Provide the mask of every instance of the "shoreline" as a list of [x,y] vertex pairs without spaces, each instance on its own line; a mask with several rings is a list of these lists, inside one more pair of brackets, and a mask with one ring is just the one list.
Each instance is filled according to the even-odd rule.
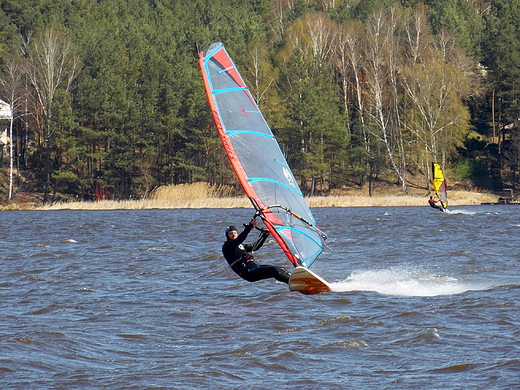
[[[125,209],[182,209],[191,208],[195,209],[208,208],[251,208],[252,206],[248,198],[242,197],[227,197],[215,198],[178,199],[150,199],[119,201],[112,200],[72,202],[60,202],[52,204],[27,208],[21,207],[12,207],[8,209],[55,210],[102,210]],[[427,200],[428,196],[405,195],[375,196],[371,197],[363,195],[339,195],[335,196],[313,197],[305,198],[310,208],[329,207],[373,207],[406,206],[428,206]],[[462,191],[450,192],[449,206],[476,205],[487,202],[496,202],[497,196],[493,194],[477,193]]]

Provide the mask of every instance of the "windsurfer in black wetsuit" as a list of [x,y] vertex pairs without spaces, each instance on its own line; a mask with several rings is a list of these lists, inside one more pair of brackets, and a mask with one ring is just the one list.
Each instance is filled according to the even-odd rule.
[[280,282],[289,283],[290,273],[283,268],[270,265],[260,265],[256,263],[252,255],[254,251],[259,249],[263,245],[270,232],[264,231],[260,238],[254,244],[243,244],[248,235],[256,225],[256,219],[253,219],[239,235],[235,226],[229,226],[226,230],[226,241],[222,247],[222,252],[226,260],[234,272],[244,279],[250,282],[258,281],[263,279],[274,278]]

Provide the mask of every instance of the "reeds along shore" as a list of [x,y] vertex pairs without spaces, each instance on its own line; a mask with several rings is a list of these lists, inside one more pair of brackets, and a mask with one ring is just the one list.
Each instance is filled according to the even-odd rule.
[[[145,199],[124,201],[106,200],[91,202],[85,202],[56,203],[37,207],[38,210],[52,210],[67,209],[90,210],[123,209],[213,208],[251,208],[251,202],[244,196],[236,197],[231,196],[233,189],[229,187],[216,188],[204,183],[195,183],[189,185],[167,186],[158,188]],[[310,207],[366,207],[389,206],[427,206],[428,196],[396,195],[388,196],[370,196],[348,194],[344,195],[317,197],[308,197],[307,201]],[[466,205],[477,205],[483,202],[496,202],[497,196],[493,194],[489,194],[464,191],[450,191],[449,206]]]

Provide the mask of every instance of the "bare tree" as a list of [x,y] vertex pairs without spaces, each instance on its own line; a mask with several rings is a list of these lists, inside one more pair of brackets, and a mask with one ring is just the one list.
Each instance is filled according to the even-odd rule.
[[268,62],[265,58],[267,57],[267,47],[260,42],[256,42],[251,45],[250,51],[251,55],[249,64],[246,67],[250,76],[247,79],[247,84],[249,85],[256,102],[260,107],[264,96],[274,82],[274,78],[267,75],[267,73],[272,73],[272,69],[268,66]]
[[[335,70],[339,76],[345,112],[348,112],[351,104],[357,112],[357,116],[361,124],[362,134],[367,155],[370,155],[370,147],[369,136],[365,124],[365,110],[363,84],[365,77],[364,59],[362,55],[362,35],[364,35],[364,28],[360,23],[355,21],[345,26],[339,27],[336,34],[336,43],[334,52],[335,64]],[[349,100],[349,91],[352,90],[353,97]]]
[[348,115],[356,123],[360,124],[360,136],[363,141],[364,157],[359,161],[360,165],[365,165],[366,170],[363,174],[364,177],[368,171],[369,196],[372,196],[372,181],[375,164],[375,160],[372,149],[371,135],[366,124],[366,106],[365,102],[366,98],[365,84],[366,80],[366,67],[363,47],[364,43],[363,37],[365,34],[364,26],[359,21],[352,21],[345,25],[338,27],[336,35],[336,43],[334,49],[334,60],[335,72],[338,78],[345,110],[348,114],[352,106],[354,112]]
[[272,12],[268,18],[267,23],[271,30],[275,38],[280,41],[284,39],[285,33],[287,14],[292,8],[296,2],[296,0],[273,0],[272,3]]
[[319,66],[323,66],[327,61],[331,54],[334,41],[335,25],[326,14],[317,14],[315,15],[311,15],[306,18],[306,27],[307,33],[310,38],[310,45],[312,50],[312,54],[315,61]]
[[420,64],[412,64],[402,69],[402,85],[405,91],[409,104],[406,109],[405,120],[406,127],[414,137],[417,145],[416,158],[416,164],[429,176],[428,162],[437,161],[445,166],[446,156],[450,154],[460,142],[460,136],[468,127],[469,113],[462,101],[460,93],[468,82],[463,76],[458,68],[443,61],[442,56],[431,55],[428,60]]
[[38,111],[42,118],[40,124],[40,143],[45,156],[46,182],[43,201],[47,203],[50,184],[51,166],[50,154],[53,146],[54,130],[52,125],[53,115],[52,109],[55,96],[59,89],[69,92],[80,69],[80,63],[79,56],[74,53],[69,39],[62,33],[50,25],[41,34],[27,43],[27,57],[26,70],[28,78],[34,89],[34,96]]
[[404,127],[401,120],[402,108],[402,95],[400,92],[399,71],[402,65],[402,50],[398,42],[400,41],[400,23],[402,19],[401,15],[396,7],[392,7],[389,11],[388,24],[389,22],[389,48],[386,59],[388,63],[388,85],[389,93],[388,103],[390,122],[390,126],[389,130],[391,143],[390,148],[395,151],[395,163],[398,167],[402,179],[405,183],[402,191],[407,192],[406,183],[407,162],[403,131]]
[[428,183],[431,179],[430,163],[435,160],[445,167],[449,155],[461,144],[462,135],[468,129],[469,113],[463,101],[469,97],[478,94],[480,76],[476,63],[470,60],[458,46],[453,38],[444,29],[435,37],[426,33],[427,27],[425,12],[423,7],[417,7],[412,14],[408,13],[405,18],[404,27],[407,45],[406,52],[411,53],[401,72],[401,82],[405,95],[405,110],[403,116],[405,127],[411,135],[415,148],[414,162],[425,175]]
[[431,40],[431,36],[429,33],[429,28],[425,9],[424,5],[420,5],[413,9],[406,9],[404,16],[404,28],[405,38],[404,42],[407,43],[403,51],[407,56],[409,63],[416,63],[420,61]]
[[[317,2],[320,8],[324,11],[328,11],[333,9],[340,5],[340,4],[346,2],[343,0],[318,0]],[[350,4],[350,2],[348,1],[344,4],[347,8]]]
[[12,200],[13,192],[13,177],[15,153],[14,152],[13,121],[18,108],[24,100],[26,94],[26,90],[24,84],[24,75],[20,60],[20,59],[14,56],[7,56],[5,63],[5,73],[3,78],[0,78],[1,91],[1,95],[8,103],[10,107],[10,126],[9,130],[10,158],[9,189],[8,200]]
[[[309,15],[293,24],[287,31],[287,48],[286,52],[291,53],[295,50],[301,53],[305,58],[312,59],[316,74],[329,66],[335,40],[336,24],[325,14],[319,13],[317,14]],[[310,73],[315,73],[312,69]]]
[[395,138],[395,134],[392,130],[392,121],[391,112],[393,98],[392,94],[396,87],[392,89],[391,84],[392,77],[396,78],[392,66],[396,66],[395,57],[398,47],[394,38],[396,25],[393,13],[388,17],[382,10],[372,15],[367,21],[366,30],[365,56],[366,60],[365,70],[367,77],[367,113],[370,117],[373,124],[372,135],[384,144],[392,168],[397,175],[402,187],[403,192],[407,194],[407,186],[404,174],[405,170],[399,163],[398,157],[399,143]]

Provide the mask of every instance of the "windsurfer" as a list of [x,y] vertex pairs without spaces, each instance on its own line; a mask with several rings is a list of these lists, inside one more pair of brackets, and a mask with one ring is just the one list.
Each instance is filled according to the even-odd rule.
[[290,274],[285,268],[269,265],[260,265],[256,263],[252,255],[254,251],[259,249],[263,245],[269,234],[266,230],[254,244],[243,244],[248,235],[256,225],[256,219],[253,219],[239,235],[235,226],[229,226],[226,230],[226,240],[222,247],[222,252],[226,260],[234,272],[247,281],[252,282],[270,278],[274,278],[281,282],[288,283],[290,278]]
[[439,205],[435,204],[439,202],[440,201],[435,199],[431,196],[429,197],[428,203],[431,207],[442,211],[442,209]]

